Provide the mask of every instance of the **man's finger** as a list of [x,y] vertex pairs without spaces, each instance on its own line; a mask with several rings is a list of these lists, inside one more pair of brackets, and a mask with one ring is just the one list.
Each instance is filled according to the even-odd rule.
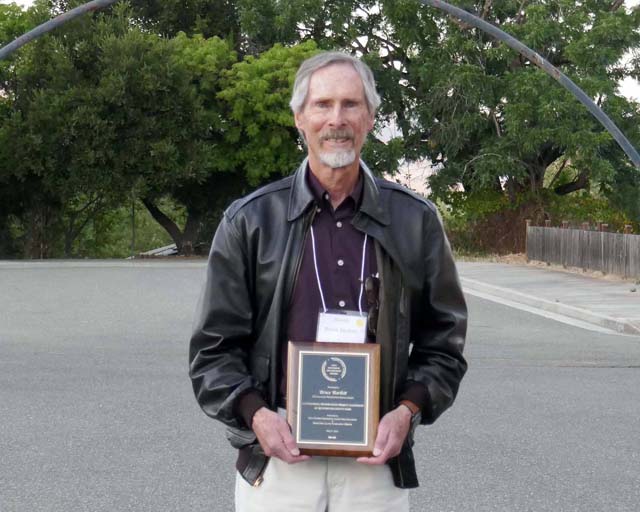
[[293,437],[288,423],[283,419],[278,425],[278,432],[281,438],[281,445],[282,451],[280,459],[290,464],[294,464],[305,461],[310,459],[311,457],[307,455],[301,455],[294,438]]
[[291,456],[289,452],[285,450],[285,457],[280,459],[289,464],[295,464],[309,460],[312,458],[308,455]]
[[381,455],[384,451],[388,442],[390,431],[383,422],[379,426],[378,431],[375,442],[373,452],[373,457],[377,457]]
[[285,448],[289,451],[292,456],[296,457],[300,455],[300,451],[290,431],[288,423],[284,422],[280,424],[278,429]]
[[376,456],[366,457],[361,457],[356,459],[357,462],[369,465],[381,465],[385,464],[390,457],[389,449],[384,449],[380,454]]
[[311,458],[307,455],[301,455],[293,438],[288,424],[285,419],[276,413],[265,408],[261,411],[259,416],[254,416],[253,428],[264,451],[267,456],[277,458],[291,464],[302,462]]
[[399,454],[402,444],[398,439],[393,438],[390,436],[387,441],[387,443],[382,451],[376,455],[375,450],[372,457],[363,457],[356,459],[357,461],[365,464],[374,465],[380,465],[384,464],[391,458]]
[[275,456],[279,458],[281,457],[282,452],[286,451],[284,445],[280,436],[277,432],[270,432],[261,439],[259,438],[260,443],[262,446],[264,451],[267,456]]
[[407,419],[398,414],[398,410],[394,410],[384,416],[380,422],[378,432],[374,446],[372,457],[362,457],[355,460],[360,463],[373,465],[384,464],[389,459],[399,454],[405,439],[409,426]]
[[361,457],[356,459],[357,462],[360,463],[367,465],[382,465],[386,463],[386,459],[384,457],[380,456],[381,457]]
[[378,433],[375,440],[373,452],[371,457],[361,457],[356,459],[357,462],[373,465],[385,464],[386,460],[387,446],[390,433],[388,428],[381,422],[378,429]]
[[257,437],[259,442],[267,456],[275,456],[280,458],[285,450],[279,425],[282,418],[275,413],[263,407],[254,415],[252,427]]
[[300,463],[311,458],[307,455],[301,455],[299,450],[288,429],[288,424],[284,435],[280,437],[280,441],[278,445],[277,450],[274,456],[290,464]]

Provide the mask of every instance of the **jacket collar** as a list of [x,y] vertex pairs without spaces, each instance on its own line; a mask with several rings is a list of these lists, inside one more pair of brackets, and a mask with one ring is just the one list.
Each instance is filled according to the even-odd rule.
[[[388,225],[390,222],[388,213],[381,202],[380,190],[371,171],[364,162],[360,159],[360,168],[362,172],[364,183],[362,194],[362,201],[360,207],[360,211],[364,213],[382,225]],[[314,196],[307,183],[305,177],[308,165],[308,158],[305,158],[294,174],[289,203],[288,214],[287,218],[289,222],[293,221],[303,214],[314,200]]]

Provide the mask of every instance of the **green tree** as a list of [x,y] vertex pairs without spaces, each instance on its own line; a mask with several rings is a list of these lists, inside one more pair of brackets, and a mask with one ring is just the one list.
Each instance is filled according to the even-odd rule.
[[[128,5],[119,3],[112,11],[78,20],[25,48],[14,68],[10,97],[0,131],[3,155],[1,177],[25,184],[25,194],[30,202],[18,223],[25,242],[25,253],[39,257],[63,253],[70,257],[80,234],[106,212],[138,196],[154,218],[169,233],[181,252],[189,254],[198,240],[207,240],[212,226],[230,200],[258,184],[288,173],[301,154],[292,116],[288,110],[288,99],[296,68],[303,59],[315,51],[314,44],[279,48],[239,62],[231,40],[181,33],[169,38],[138,28]],[[160,207],[166,197],[185,207],[184,224]],[[67,2],[55,2],[54,9],[63,11],[74,5]]]
[[[428,160],[438,170],[429,182],[437,198],[451,207],[477,209],[484,217],[533,202],[544,215],[544,202],[588,193],[625,208],[629,216],[639,214],[638,172],[610,137],[571,95],[528,61],[481,32],[411,0],[394,1],[308,0],[131,2],[79,20],[20,51],[20,57],[0,66],[0,183],[12,186],[10,206],[0,206],[0,220],[31,211],[48,233],[59,232],[67,253],[90,220],[137,195],[184,252],[190,252],[232,197],[291,170],[303,152],[287,103],[294,74],[299,62],[319,49],[342,49],[362,56],[373,68],[383,100],[376,131],[365,148],[365,158],[379,172],[396,170],[399,161]],[[461,0],[453,3],[475,12],[541,53],[587,91],[636,143],[640,142],[638,105],[621,98],[615,86],[621,78],[640,75],[638,58],[620,65],[621,56],[639,44],[640,9],[627,12],[619,1],[519,0]],[[0,36],[22,30],[22,15],[14,9],[0,11]],[[38,0],[30,15],[51,16],[80,2]],[[159,205],[168,198],[184,207],[186,221],[180,222]],[[390,125],[397,127],[402,136],[382,137]],[[453,189],[459,182],[464,186],[464,199]],[[484,197],[495,204],[478,206]]]
[[287,46],[304,43],[314,43],[320,50],[341,50],[361,56],[374,71],[379,91],[384,100],[377,117],[376,128],[369,137],[363,155],[375,173],[395,173],[401,160],[412,160],[417,156],[400,136],[389,139],[387,127],[397,123],[399,116],[405,115],[403,99],[406,93],[403,73],[397,69],[397,42],[393,35],[388,18],[381,9],[382,3],[376,0],[357,1],[353,0],[324,1],[318,0],[266,0],[260,3],[249,0],[239,0],[237,4],[246,47],[249,51],[261,52],[279,43]]
[[[43,186],[40,177],[25,173],[20,169],[14,168],[13,163],[15,140],[16,135],[7,124],[8,120],[19,116],[16,107],[18,89],[22,90],[17,71],[21,61],[20,57],[15,54],[11,59],[0,61],[0,257],[12,257],[21,254],[20,242],[10,233],[13,220],[23,215],[40,202],[39,198],[43,198]],[[0,5],[0,47],[9,43],[45,19],[35,8],[25,11],[16,4]]]
[[34,21],[32,16],[15,3],[0,4],[0,44],[5,45],[12,41],[32,28]]
[[[201,37],[190,39],[183,35],[170,40],[132,29],[121,37],[110,37],[104,41],[100,58],[101,75],[95,91],[101,114],[108,128],[101,134],[111,151],[109,169],[111,174],[122,177],[129,182],[133,193],[140,197],[153,216],[170,234],[180,250],[190,253],[202,216],[207,210],[197,186],[204,183],[209,175],[216,170],[219,115],[215,110],[206,109],[206,95],[214,93],[217,75],[235,61],[235,56],[226,42],[217,38],[206,40]],[[163,213],[157,204],[165,194],[182,200],[187,210],[186,224],[181,230],[173,219]],[[206,68],[208,76],[194,74],[197,60]]]
[[[55,254],[72,255],[74,242],[90,221],[118,202],[127,184],[117,176],[106,171],[110,150],[101,136],[105,126],[94,99],[97,71],[98,40],[106,33],[116,33],[122,29],[116,18],[108,19],[100,15],[97,19],[82,18],[51,37],[42,38],[23,48],[11,62],[4,85],[8,107],[5,111],[0,126],[0,178],[7,186],[5,190],[21,207],[11,212],[18,218],[23,236],[23,254],[33,257],[47,257]],[[27,14],[40,21],[50,16],[49,8],[39,1]]]
[[[535,65],[486,34],[415,0],[368,2],[339,1],[335,2],[273,0],[259,3],[239,1],[242,24],[249,41],[262,48],[276,41],[315,40],[321,48],[340,48],[363,56],[373,69],[384,100],[378,119],[378,129],[393,123],[403,135],[385,143],[373,137],[365,153],[377,169],[394,170],[397,160],[428,160],[437,171],[429,181],[436,198],[449,206],[476,206],[483,196],[496,204],[483,207],[479,211],[527,211],[546,216],[545,204],[554,204],[559,198],[585,193],[608,198],[613,208],[624,208],[628,216],[637,216],[640,193],[637,186],[639,173],[609,135],[576,99]],[[622,58],[628,51],[636,49],[640,40],[640,9],[626,11],[621,1],[517,0],[462,0],[451,2],[476,14],[518,38],[560,68],[597,101],[637,146],[640,142],[639,105],[624,99],[617,91],[617,83],[626,76],[638,77],[640,73],[638,58],[622,64]],[[462,184],[465,196],[477,196],[472,202],[461,202],[452,191]],[[512,222],[521,222],[516,214]]]
[[[545,188],[557,195],[568,195],[580,190],[609,193],[623,182],[633,183],[638,172],[608,134],[576,99],[532,63],[478,30],[409,1],[385,3],[384,11],[400,48],[398,57],[408,85],[402,93],[405,110],[398,113],[407,142],[440,169],[430,182],[437,196],[447,201],[451,185],[462,183],[467,194],[493,190],[506,194],[513,205],[524,192],[540,198]],[[597,0],[578,2],[563,0],[494,2],[485,0],[455,2],[511,34],[542,55],[569,76],[593,98],[637,145],[640,141],[638,105],[621,97],[617,90],[618,81],[628,76],[639,77],[638,61],[621,64],[622,57],[640,43],[640,9],[626,11],[620,2]]]
[[237,2],[230,0],[132,0],[133,16],[142,22],[147,29],[168,38],[175,37],[181,32],[190,36],[198,34],[208,39],[215,36],[229,41],[234,49],[238,49],[241,41],[241,34]]
[[[133,31],[122,38],[113,38],[104,45],[101,62],[106,74],[100,81],[98,96],[109,114],[110,146],[114,156],[111,173],[127,176],[151,214],[170,234],[181,252],[190,253],[195,243],[211,233],[201,235],[202,225],[214,223],[229,200],[261,182],[290,172],[294,155],[299,155],[296,145],[297,136],[287,104],[289,92],[296,68],[304,57],[315,50],[313,46],[274,49],[255,59],[251,57],[239,63],[229,43],[216,37],[206,39],[199,35],[188,37],[182,33],[170,40]],[[156,205],[158,200],[167,195],[186,207],[186,225],[182,228]]]
[[225,75],[222,89],[216,97],[224,106],[224,135],[227,170],[242,169],[251,186],[287,174],[301,161],[302,149],[298,141],[298,135],[289,106],[291,91],[297,69],[302,61],[316,53],[318,49],[313,41],[289,47],[277,44],[257,57],[249,56],[234,65]]

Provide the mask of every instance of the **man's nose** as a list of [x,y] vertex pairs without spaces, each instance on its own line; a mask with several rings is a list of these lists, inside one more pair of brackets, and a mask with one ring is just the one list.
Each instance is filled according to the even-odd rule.
[[344,108],[340,105],[336,105],[331,109],[329,123],[333,126],[341,126],[345,124],[345,112]]

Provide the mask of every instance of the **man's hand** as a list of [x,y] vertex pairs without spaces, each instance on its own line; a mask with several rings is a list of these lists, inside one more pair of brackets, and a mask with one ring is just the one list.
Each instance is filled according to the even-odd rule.
[[400,405],[395,409],[384,415],[379,424],[378,431],[373,452],[373,457],[359,457],[356,462],[372,465],[380,465],[385,464],[387,460],[399,454],[409,431],[411,424],[411,412],[405,405]]
[[286,420],[278,414],[262,406],[254,415],[252,422],[252,428],[265,454],[270,457],[275,457],[284,461],[290,464],[301,462],[309,459],[309,455],[300,455],[300,452],[291,433],[290,428]]

